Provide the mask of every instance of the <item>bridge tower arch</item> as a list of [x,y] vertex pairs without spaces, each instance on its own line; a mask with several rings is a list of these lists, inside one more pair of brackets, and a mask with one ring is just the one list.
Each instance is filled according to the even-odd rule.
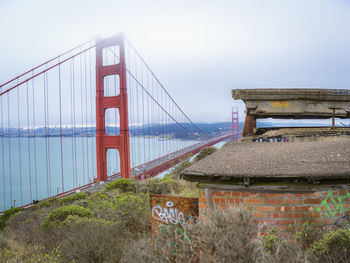
[[[97,39],[96,42],[96,139],[97,173],[97,181],[103,181],[107,179],[107,149],[116,149],[119,151],[120,161],[120,172],[122,178],[130,178],[130,147],[129,136],[127,92],[125,54],[124,37],[122,34],[106,39]],[[119,135],[106,135],[106,129],[105,125],[106,121],[106,110],[110,108],[117,108],[120,116],[120,131]],[[119,94],[115,96],[105,96],[104,78],[113,75],[119,75]],[[119,57],[119,63],[105,66],[103,54],[104,50],[112,47],[118,47],[120,53],[115,55]]]

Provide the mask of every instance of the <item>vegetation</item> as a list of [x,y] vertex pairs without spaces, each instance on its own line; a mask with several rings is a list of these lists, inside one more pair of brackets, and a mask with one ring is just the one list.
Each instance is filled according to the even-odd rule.
[[323,236],[320,240],[316,240],[311,246],[309,250],[310,254],[313,255],[317,262],[323,262],[327,263],[336,262],[342,263],[349,262],[350,256],[350,229],[345,228],[343,229],[338,229],[327,233],[323,235]]
[[[171,226],[162,226],[157,230],[157,235],[152,237],[150,216],[149,193],[197,197],[202,194],[197,184],[178,179],[181,172],[192,163],[188,161],[184,161],[163,178],[140,181],[121,179],[108,183],[102,191],[78,193],[61,198],[51,198],[26,209],[12,208],[4,212],[0,217],[0,262],[82,262],[211,262],[250,262],[271,263],[284,262],[288,263],[345,262],[350,258],[350,229],[345,228],[328,231],[307,223],[283,233],[275,228],[263,234],[250,210],[241,207],[224,210],[209,210],[202,218],[191,224]],[[211,151],[205,151],[202,156]]]
[[68,216],[69,216],[92,217],[93,213],[89,210],[91,209],[86,208],[76,205],[68,205],[70,206],[65,206],[57,209],[51,212],[45,219],[42,225],[43,228],[46,229],[50,227],[54,227],[58,225],[64,221]]
[[202,149],[201,149],[199,153],[195,158],[195,162],[196,162],[208,156],[216,151],[216,148],[212,147],[206,147]]
[[20,208],[11,208],[5,211],[4,212],[0,217],[0,230],[3,230],[5,228],[7,221],[11,219],[16,213],[20,212]]

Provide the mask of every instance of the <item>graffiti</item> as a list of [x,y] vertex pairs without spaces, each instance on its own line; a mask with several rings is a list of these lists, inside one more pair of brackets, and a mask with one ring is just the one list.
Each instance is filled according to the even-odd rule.
[[[348,211],[350,211],[350,208],[345,208],[344,210],[343,204],[343,200],[347,198],[349,198],[350,200],[350,193],[346,193],[346,195],[335,197],[333,195],[333,191],[329,190],[326,197],[325,198],[321,203],[325,208],[324,210],[325,216],[330,218],[336,216],[337,213],[342,214],[343,214]],[[323,208],[319,207],[315,210],[318,212],[322,212],[322,209]]]
[[289,103],[289,101],[270,101],[270,107],[275,108],[285,108],[290,106]]
[[286,138],[282,136],[277,136],[279,137],[268,137],[264,138],[262,137],[253,139],[252,141],[255,142],[289,142],[289,138]]
[[165,204],[166,207],[163,208],[159,205],[154,206],[152,209],[152,216],[153,218],[162,222],[166,224],[174,224],[174,225],[179,223],[181,224],[185,223],[185,220],[183,212],[179,212],[178,208],[174,208],[174,203],[168,200]]
[[335,89],[331,91],[331,95],[350,95],[350,90],[339,89]]
[[[192,239],[188,234],[183,228],[182,224],[178,224],[174,225],[171,225],[171,230],[170,230],[173,234],[174,240],[170,241],[166,244],[171,253],[172,254],[176,254],[177,251],[183,251],[183,248],[184,242],[187,242]],[[166,237],[168,236],[167,232],[166,225],[160,225],[159,228],[160,229],[163,236]]]

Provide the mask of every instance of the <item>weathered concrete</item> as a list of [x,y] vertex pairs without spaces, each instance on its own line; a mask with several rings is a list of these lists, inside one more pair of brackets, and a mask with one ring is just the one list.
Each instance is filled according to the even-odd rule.
[[207,179],[214,180],[224,180],[232,178],[240,179],[247,178],[265,178],[276,179],[280,181],[284,178],[325,179],[325,178],[340,179],[350,179],[350,138],[344,138],[340,140],[317,142],[287,142],[265,143],[250,142],[238,143],[231,143],[216,152],[201,160],[185,170],[182,175],[185,178],[191,178],[195,180]]
[[240,99],[244,101],[249,112],[249,114],[255,118],[265,118],[272,117],[276,118],[301,119],[309,118],[314,119],[329,118],[334,116],[338,118],[350,118],[350,90],[322,89],[238,89],[236,90],[232,90],[232,95],[234,99]]

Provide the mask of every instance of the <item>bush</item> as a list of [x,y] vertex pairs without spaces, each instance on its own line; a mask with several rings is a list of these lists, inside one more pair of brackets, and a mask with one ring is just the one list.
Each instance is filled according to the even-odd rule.
[[4,211],[2,215],[0,217],[0,230],[3,230],[5,227],[7,222],[17,213],[21,211],[21,208],[13,208],[13,207],[9,209]]
[[135,186],[135,190],[136,192],[145,193],[150,192],[148,193],[159,194],[164,194],[177,193],[181,192],[182,188],[182,185],[180,181],[166,177],[162,179],[155,178],[138,182]]
[[117,189],[119,189],[123,191],[123,192],[132,191],[133,191],[134,187],[133,188],[134,182],[128,179],[122,178],[121,178],[107,184],[105,187],[106,190]]
[[68,204],[66,203],[71,203],[77,200],[79,200],[86,199],[88,196],[88,194],[84,192],[79,192],[81,193],[78,193],[71,195],[63,197],[59,199],[58,198],[58,203],[61,205]]
[[262,243],[264,250],[264,262],[270,262],[270,263],[274,262],[279,263],[279,262],[290,263],[299,263],[306,262],[306,256],[303,249],[301,244],[292,240],[292,236],[284,233],[279,232],[273,228],[262,238]]
[[163,226],[152,242],[151,238],[141,240],[132,244],[126,252],[122,262],[252,262],[262,262],[263,254],[262,248],[256,238],[258,231],[257,224],[250,211],[243,209],[230,209],[226,210],[214,210],[209,212],[195,224]]
[[294,235],[295,240],[299,243],[305,248],[309,247],[311,243],[318,239],[322,238],[322,233],[324,233],[324,230],[319,226],[314,223],[305,222],[299,227],[298,228]]
[[202,149],[201,149],[197,156],[195,158],[195,162],[197,162],[202,159],[208,156],[216,151],[216,148],[212,147],[206,147]]
[[21,213],[17,213],[7,224],[5,232],[8,234],[10,233],[12,238],[18,241],[23,244],[32,244],[42,238],[41,225],[47,213],[48,208],[44,208],[40,210],[32,211],[25,209]]
[[150,213],[149,198],[147,194],[139,194],[126,193],[118,195],[115,199],[116,205],[116,217],[119,221],[124,222],[129,230],[133,233],[141,234],[144,233],[149,233],[150,229]]
[[331,231],[323,235],[321,239],[314,242],[311,246],[309,250],[308,250],[312,257],[316,259],[318,263],[319,262],[349,262],[350,254],[350,229],[336,229],[338,230]]
[[89,263],[98,262],[119,262],[121,256],[124,250],[125,244],[130,237],[129,233],[122,223],[113,222],[102,219],[73,217],[71,216],[66,220],[67,222],[62,228],[61,256],[64,260],[63,262]]
[[90,209],[86,208],[76,205],[68,205],[70,206],[65,206],[57,209],[53,211],[47,216],[42,224],[43,229],[47,229],[56,226],[62,222],[70,215],[78,216],[83,217],[92,217],[92,213]]
[[190,167],[193,163],[189,161],[185,161],[175,167],[169,174],[170,175],[166,175],[170,178],[175,179],[179,179],[180,177],[180,173],[186,169],[186,168]]

